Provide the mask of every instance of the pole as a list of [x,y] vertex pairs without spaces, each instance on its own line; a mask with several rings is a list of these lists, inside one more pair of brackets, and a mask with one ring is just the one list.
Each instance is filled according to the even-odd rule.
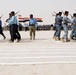
[[3,16],[3,13],[0,17],[0,20]]
[[19,11],[14,14],[16,15],[21,11]]

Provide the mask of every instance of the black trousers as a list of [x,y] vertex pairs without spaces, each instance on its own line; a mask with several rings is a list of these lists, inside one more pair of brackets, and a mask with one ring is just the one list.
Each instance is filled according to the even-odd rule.
[[18,25],[16,25],[16,28],[15,35],[16,33],[15,38],[17,38],[19,41],[21,38],[21,36],[18,30]]
[[15,39],[19,39],[17,40],[21,39],[20,33],[18,31],[18,26],[15,24],[14,24],[10,26],[9,31],[10,29],[11,41],[14,41]]
[[[9,26],[9,29],[10,35],[12,39],[12,35],[11,34],[14,32],[12,31],[16,31],[12,29],[12,26]],[[16,39],[16,34],[14,34],[14,39]],[[15,27],[14,26],[14,28],[15,28]]]
[[2,27],[0,25],[0,33],[5,39],[5,35],[4,35]]

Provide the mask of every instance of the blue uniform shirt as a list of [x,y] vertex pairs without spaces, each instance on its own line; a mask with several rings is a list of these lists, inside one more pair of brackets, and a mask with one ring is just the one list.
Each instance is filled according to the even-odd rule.
[[18,24],[17,18],[14,16],[13,16],[7,21],[9,25]]
[[62,17],[58,15],[56,19],[57,19],[57,24],[60,25],[62,24]]
[[71,23],[71,20],[66,16],[64,16],[63,19],[63,23],[68,24],[66,23]]
[[57,23],[57,15],[55,18],[55,26]]
[[74,17],[73,16],[71,23],[76,26],[76,18]]
[[37,24],[37,20],[34,18],[30,18],[29,21],[29,25],[31,24],[35,24],[33,25]]

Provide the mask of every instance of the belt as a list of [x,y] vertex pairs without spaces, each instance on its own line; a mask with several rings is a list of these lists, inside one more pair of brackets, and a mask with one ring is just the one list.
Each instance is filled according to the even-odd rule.
[[67,25],[69,24],[66,23],[62,23]]
[[10,24],[13,25],[18,25],[16,24]]
[[31,24],[28,26],[35,26],[35,24]]
[[55,24],[61,26],[63,24]]

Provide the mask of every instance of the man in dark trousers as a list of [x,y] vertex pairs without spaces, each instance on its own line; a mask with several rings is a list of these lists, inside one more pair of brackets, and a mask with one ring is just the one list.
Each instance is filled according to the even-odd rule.
[[[18,22],[16,26],[16,31],[14,37],[15,41],[18,37],[17,43],[18,42],[21,40],[21,36],[19,32],[18,31]],[[12,16],[11,13],[9,13],[9,18],[5,21],[8,22],[8,19],[9,21]],[[9,25],[9,26],[10,36],[11,34],[11,25]],[[9,42],[11,40],[10,38]]]
[[5,39],[6,38],[3,32],[2,26],[2,22],[0,18],[0,33],[4,38]]
[[7,21],[10,26],[10,30],[11,38],[10,42],[14,42],[14,41],[16,38],[18,43],[21,39],[20,35],[18,31],[18,23],[17,19],[15,15],[15,12],[13,10],[11,13],[11,18]]

